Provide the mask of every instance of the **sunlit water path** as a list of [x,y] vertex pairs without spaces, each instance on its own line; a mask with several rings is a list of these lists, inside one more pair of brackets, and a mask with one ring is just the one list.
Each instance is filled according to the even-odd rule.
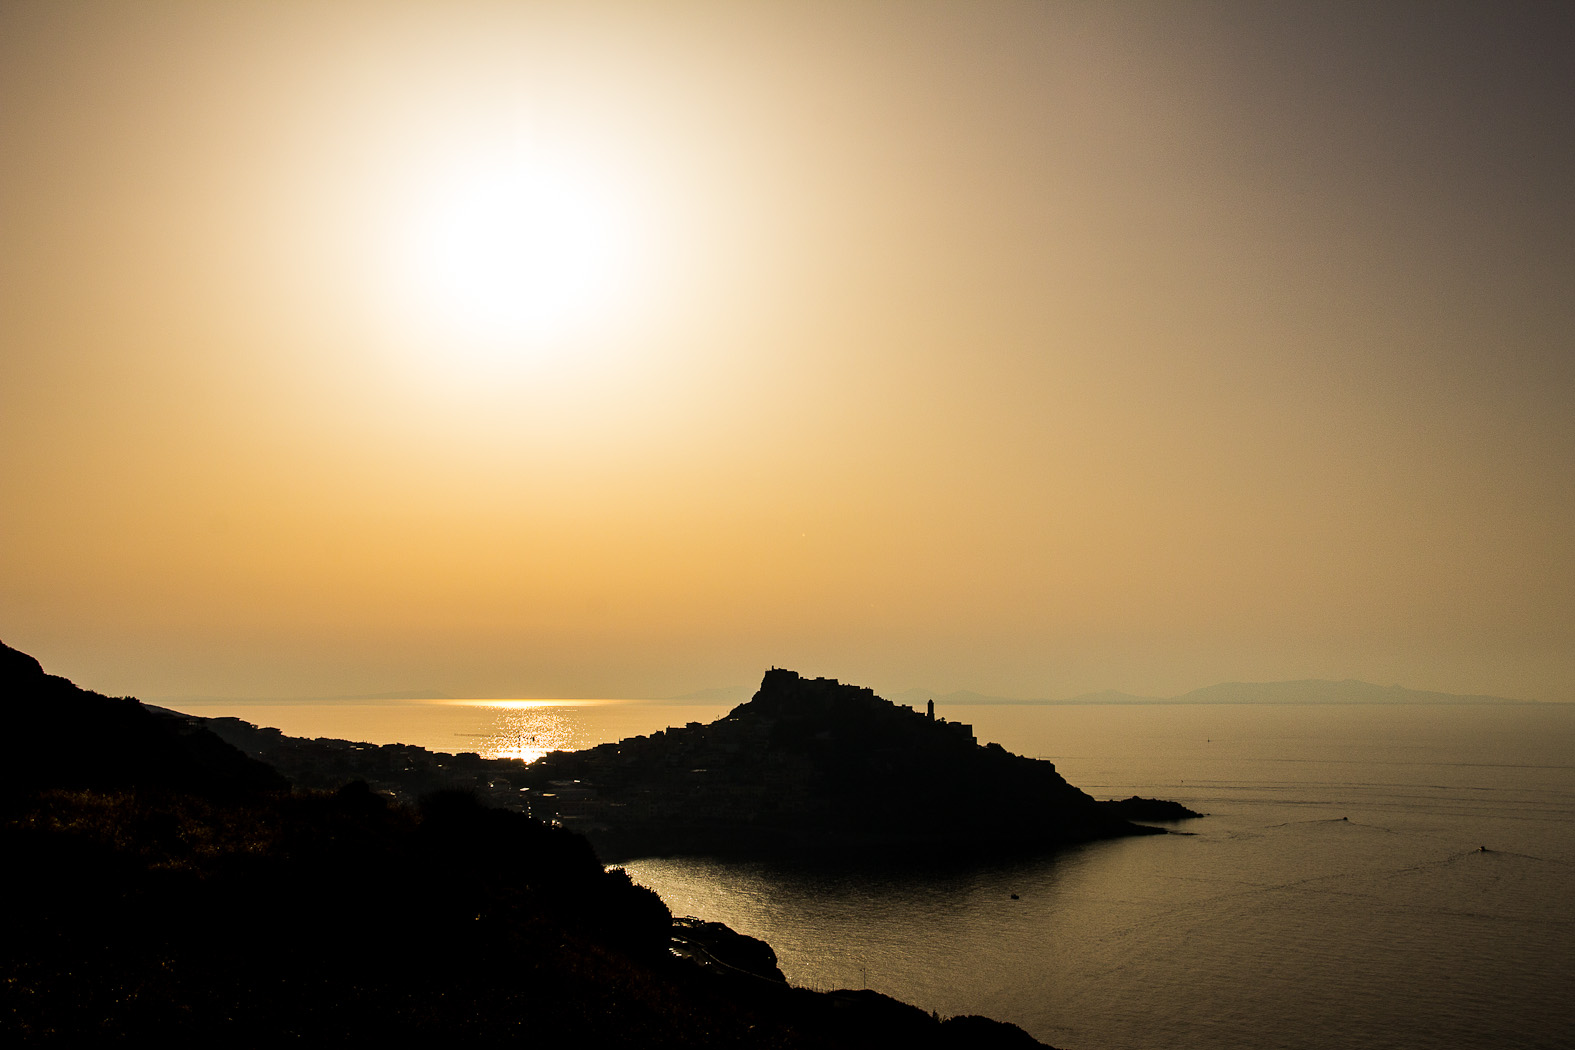
[[[646,860],[625,865],[679,912],[717,920],[772,942],[790,979],[816,987],[868,986],[944,1014],[981,1013],[1016,1022],[1043,1040],[1073,1050],[1146,1048],[1569,1047],[1575,1018],[1575,705],[1420,707],[989,705],[949,712],[1011,750],[1052,759],[1067,779],[1100,798],[1137,794],[1174,798],[1211,815],[1178,827],[1191,834],[1093,844],[1033,863],[825,872],[699,860]],[[436,704],[270,705],[241,716],[305,735],[332,735],[499,755],[589,744],[719,716],[728,706],[609,701],[572,706]]]
[[709,722],[727,713],[732,704],[612,699],[514,700],[486,699],[319,702],[249,701],[168,704],[181,710],[208,717],[231,716],[279,729],[291,736],[340,738],[379,744],[402,743],[450,753],[475,752],[486,758],[522,758],[530,761],[552,750],[575,750],[694,721]]

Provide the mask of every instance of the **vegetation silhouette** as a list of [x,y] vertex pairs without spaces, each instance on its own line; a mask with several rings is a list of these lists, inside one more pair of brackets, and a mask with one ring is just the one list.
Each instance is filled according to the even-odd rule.
[[919,1048],[1040,1046],[1015,1027],[973,1018],[943,1020],[875,993],[817,993],[778,981],[769,947],[714,924],[674,921],[662,901],[619,869],[605,869],[585,838],[517,813],[486,807],[472,792],[442,791],[403,806],[353,780],[334,791],[289,791],[278,775],[212,737],[126,698],[112,700],[43,673],[36,661],[0,644],[0,687],[13,728],[0,795],[0,837],[11,895],[0,915],[0,1031],[8,1045],[222,1041],[239,1045],[449,1042],[483,1045],[501,1041],[656,1047],[854,1047],[879,1039]]
[[226,794],[284,789],[288,781],[271,767],[239,753],[200,723],[142,704],[130,697],[113,698],[79,688],[65,678],[46,674],[36,659],[0,643],[0,709],[5,712],[9,741],[0,770],[0,787],[18,787],[45,782],[61,788],[174,787]]

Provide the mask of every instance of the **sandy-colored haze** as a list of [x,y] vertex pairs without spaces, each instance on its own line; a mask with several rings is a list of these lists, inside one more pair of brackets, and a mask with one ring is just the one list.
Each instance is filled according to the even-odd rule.
[[[659,696],[753,680],[771,663],[872,685],[1057,697],[1107,687],[1164,695],[1225,679],[1331,677],[1544,699],[1575,699],[1575,138],[1568,30],[1546,17],[1439,5],[986,4],[6,4],[0,19],[0,637],[87,686],[146,695],[323,695],[431,687],[458,696]],[[471,324],[410,265],[415,226],[491,164],[540,165],[603,206],[622,254],[542,327]]]

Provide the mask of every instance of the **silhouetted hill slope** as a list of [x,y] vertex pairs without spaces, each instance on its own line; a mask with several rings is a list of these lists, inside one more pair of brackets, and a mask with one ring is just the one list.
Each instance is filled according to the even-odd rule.
[[[705,853],[740,856],[820,854],[1001,852],[1040,850],[1082,841],[1159,831],[1131,823],[1120,813],[1068,784],[1051,763],[1010,754],[998,745],[978,746],[968,725],[937,719],[880,698],[868,689],[773,668],[753,698],[716,722],[657,732],[578,752],[556,752],[527,767],[533,812],[551,814],[585,832],[605,855]],[[1197,815],[1176,807],[1165,819]]]
[[475,792],[492,805],[521,809],[515,779],[523,783],[525,764],[519,759],[485,759],[474,753],[448,754],[406,744],[375,744],[332,738],[289,737],[276,728],[260,727],[233,717],[203,718],[171,712],[173,716],[202,724],[231,745],[277,769],[297,789],[335,790],[351,781],[363,780],[377,792],[408,803],[437,790],[458,788]]
[[[257,791],[252,761],[174,716],[161,717],[131,700],[110,700],[44,674],[31,657],[0,649],[0,678],[10,713],[22,712],[29,730],[67,733],[98,760],[86,762],[64,742],[47,742],[13,768],[0,786],[0,845],[11,895],[0,914],[0,1041],[7,1045],[268,1045],[542,1045],[672,1047],[854,1047],[885,1043],[936,1050],[1040,1045],[1012,1026],[971,1017],[944,1021],[874,993],[817,993],[786,986],[768,946],[712,923],[674,923],[663,901],[616,869],[605,871],[585,838],[518,813],[484,807],[468,792],[438,792],[417,808],[397,806],[356,782],[334,793]],[[30,738],[12,736],[13,757],[27,752]]]
[[96,788],[171,788],[206,791],[269,791],[288,787],[282,776],[266,765],[247,757],[202,726],[180,716],[145,706],[133,698],[112,698],[80,688],[64,678],[46,674],[37,660],[0,642],[0,708],[4,713],[6,752],[0,764],[0,785],[19,787]]

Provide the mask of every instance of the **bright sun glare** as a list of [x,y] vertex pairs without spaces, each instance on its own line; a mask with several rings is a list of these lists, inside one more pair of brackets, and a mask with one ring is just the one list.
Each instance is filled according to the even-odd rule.
[[417,193],[404,244],[405,310],[427,337],[441,343],[449,353],[462,348],[476,358],[547,353],[556,343],[592,332],[620,309],[629,292],[633,250],[633,225],[615,184],[594,174],[533,158],[456,165],[426,181]]

